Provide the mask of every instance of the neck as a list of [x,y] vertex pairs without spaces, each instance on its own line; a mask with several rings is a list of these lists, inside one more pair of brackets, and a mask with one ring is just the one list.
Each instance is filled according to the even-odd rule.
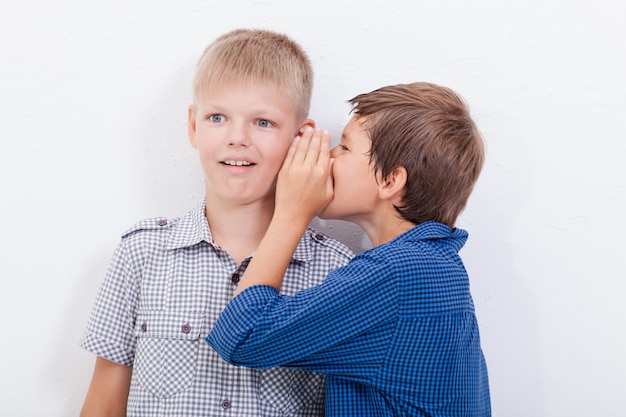
[[238,265],[246,258],[254,253],[265,234],[273,216],[274,206],[274,199],[256,202],[252,204],[237,204],[229,203],[207,196],[206,208],[205,212],[214,242],[227,251]]
[[374,247],[384,244],[390,241],[401,234],[416,226],[415,224],[403,218],[395,211],[382,216],[375,216],[370,219],[355,219],[354,222],[361,227],[368,236]]

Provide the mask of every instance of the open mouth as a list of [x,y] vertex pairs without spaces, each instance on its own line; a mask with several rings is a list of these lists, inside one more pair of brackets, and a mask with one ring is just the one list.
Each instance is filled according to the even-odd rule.
[[222,164],[230,166],[249,166],[256,165],[252,163],[247,161],[237,160],[226,160],[222,162]]

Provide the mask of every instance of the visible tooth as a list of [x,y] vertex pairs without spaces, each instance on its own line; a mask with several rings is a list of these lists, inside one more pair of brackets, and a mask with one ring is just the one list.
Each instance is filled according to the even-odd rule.
[[246,161],[237,160],[239,161],[231,160],[227,160],[226,162],[225,160],[225,164],[233,166],[249,166],[252,164]]

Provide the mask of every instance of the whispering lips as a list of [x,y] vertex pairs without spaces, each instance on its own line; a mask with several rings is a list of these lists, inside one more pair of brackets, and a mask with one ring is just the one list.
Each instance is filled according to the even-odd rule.
[[245,166],[250,166],[255,165],[255,164],[248,161],[240,160],[226,160],[222,162],[222,164],[230,166],[238,166],[236,167]]

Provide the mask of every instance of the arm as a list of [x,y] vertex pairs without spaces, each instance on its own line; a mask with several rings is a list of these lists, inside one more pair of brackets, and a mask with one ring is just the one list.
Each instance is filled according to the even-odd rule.
[[101,357],[97,357],[91,383],[79,417],[125,417],[131,377],[132,371],[132,367],[125,366],[108,360]]
[[279,295],[276,289],[266,286],[258,286],[248,289],[232,300],[221,314],[206,340],[228,363],[257,368],[269,368],[277,366],[285,366],[332,374],[341,375],[345,378],[353,377],[362,381],[375,375],[384,358],[396,327],[396,319],[398,315],[398,291],[393,267],[383,258],[361,253],[348,264],[330,273],[322,284],[298,292],[292,296]]
[[330,137],[328,132],[317,129],[307,128],[299,139],[294,140],[289,150],[278,177],[275,212],[267,232],[237,288],[235,296],[252,285],[267,285],[279,290],[282,284],[283,276],[300,239],[306,228],[314,216],[329,203],[333,196],[332,181],[330,174]]

